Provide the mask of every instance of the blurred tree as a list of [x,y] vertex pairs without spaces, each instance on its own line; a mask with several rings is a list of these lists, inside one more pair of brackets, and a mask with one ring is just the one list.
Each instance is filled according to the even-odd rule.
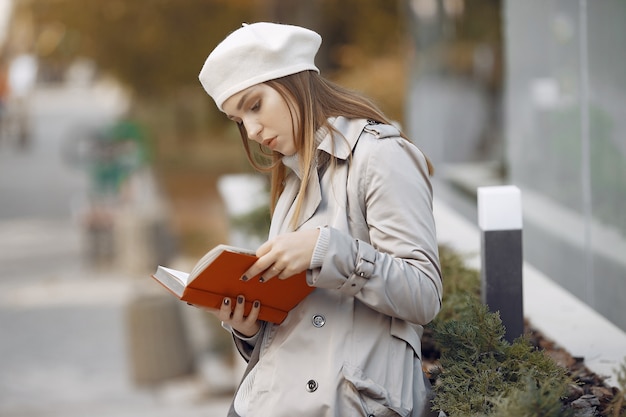
[[56,65],[66,65],[77,57],[91,57],[102,70],[113,75],[139,96],[149,97],[167,94],[182,86],[197,85],[197,74],[207,54],[227,33],[247,21],[268,20],[307,26],[322,33],[325,40],[318,63],[323,69],[336,70],[351,65],[353,54],[344,54],[346,46],[365,54],[394,54],[403,46],[404,28],[400,1],[378,0],[144,0],[109,0],[100,2],[79,0],[22,0],[16,3],[16,13],[29,13],[34,23],[36,44],[41,60]]
[[240,172],[250,169],[238,139],[238,131],[215,107],[198,82],[198,74],[207,55],[226,34],[239,27],[242,22],[271,21],[305,26],[319,32],[325,40],[315,61],[324,75],[350,88],[358,89],[370,96],[394,119],[402,121],[405,90],[407,38],[405,28],[404,0],[15,0],[15,22],[28,22],[19,25],[27,27],[42,68],[50,75],[46,80],[62,80],[66,69],[75,61],[87,58],[93,62],[98,75],[110,75],[127,88],[132,100],[131,118],[139,120],[148,132],[148,144],[157,179],[174,208],[176,230],[185,248],[194,247],[200,252],[223,239],[215,234],[219,229],[206,212],[206,202],[215,200],[215,178],[225,173]]
[[[34,41],[34,49],[49,80],[61,79],[65,69],[78,59],[91,58],[100,75],[110,75],[122,84],[132,96],[134,112],[153,134],[157,163],[160,156],[189,162],[191,158],[203,166],[215,162],[206,158],[216,155],[215,144],[224,136],[237,136],[235,132],[204,93],[196,77],[207,55],[224,36],[242,23],[263,20],[302,25],[322,33],[324,42],[316,61],[323,74],[351,88],[356,88],[371,96],[396,120],[401,120],[404,100],[404,59],[406,47],[401,0],[119,0],[94,1],[74,0],[21,0],[16,2],[16,16],[29,23]],[[240,170],[241,164],[233,164],[233,169]]]
[[[88,57],[94,60],[100,69],[112,75],[138,96],[146,98],[165,95],[182,86],[197,82],[197,74],[208,52],[227,31],[244,21],[251,19],[254,14],[249,1],[155,0],[116,0],[98,1],[66,0],[23,0],[17,3],[18,12],[28,10],[31,14],[38,32],[36,36],[38,49],[44,62],[66,65],[78,57]],[[45,35],[53,32],[57,34],[56,47],[40,48],[46,43]]]

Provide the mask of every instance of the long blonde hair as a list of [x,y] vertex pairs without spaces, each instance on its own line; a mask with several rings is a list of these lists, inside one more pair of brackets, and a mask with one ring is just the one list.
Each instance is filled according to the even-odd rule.
[[[299,216],[307,185],[314,162],[316,149],[315,134],[321,127],[334,132],[333,127],[328,123],[328,118],[341,116],[351,119],[368,119],[380,123],[391,124],[391,122],[371,100],[356,92],[344,88],[324,78],[314,71],[305,71],[265,82],[277,91],[288,103],[294,128],[295,147],[299,157],[300,170],[302,179],[291,224],[293,228]],[[270,208],[272,212],[283,189],[286,176],[286,169],[281,159],[282,155],[277,152],[271,153],[254,142],[248,140],[248,136],[243,124],[238,124],[248,159],[254,168],[261,172],[271,172]],[[433,173],[432,165],[427,159],[429,174]],[[251,142],[255,144],[256,149],[250,146]],[[407,138],[401,133],[402,138]]]

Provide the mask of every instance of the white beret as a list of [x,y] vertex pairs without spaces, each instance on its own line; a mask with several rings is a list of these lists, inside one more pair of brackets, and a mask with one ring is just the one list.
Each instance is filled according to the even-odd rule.
[[314,58],[321,44],[321,36],[315,32],[298,26],[263,22],[246,24],[229,35],[210,53],[199,74],[199,80],[206,91],[213,99],[219,109],[223,111],[222,104],[231,96],[253,85],[306,70],[313,70],[319,73],[319,69],[314,65]]

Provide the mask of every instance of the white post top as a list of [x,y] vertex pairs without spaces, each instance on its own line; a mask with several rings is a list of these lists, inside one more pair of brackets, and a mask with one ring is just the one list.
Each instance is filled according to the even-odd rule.
[[517,230],[522,229],[522,218],[521,193],[519,187],[508,185],[510,186],[500,186],[478,187],[477,197],[478,209],[478,222],[480,229],[484,231],[505,230]]

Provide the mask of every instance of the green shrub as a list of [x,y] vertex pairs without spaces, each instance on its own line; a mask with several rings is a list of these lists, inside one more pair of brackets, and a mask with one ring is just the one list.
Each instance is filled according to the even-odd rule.
[[504,339],[505,330],[498,313],[492,313],[480,300],[480,279],[478,271],[466,268],[463,258],[448,248],[442,247],[439,252],[444,276],[444,302],[441,313],[428,327],[439,353],[439,366],[432,371],[435,394],[432,409],[445,412],[449,417],[498,415],[507,416],[567,416],[570,412],[564,409],[561,400],[566,393],[569,380],[566,370],[540,351],[535,350],[528,340],[520,338],[511,343]]
[[530,413],[508,414],[509,415],[550,416],[565,416],[560,399],[566,392],[568,381],[566,370],[540,351],[535,350],[526,339],[520,338],[511,344],[504,340],[505,330],[498,313],[491,313],[476,297],[467,295],[457,298],[465,308],[458,310],[457,318],[437,321],[433,324],[433,334],[440,353],[439,368],[434,371],[436,396],[433,401],[436,410],[444,411],[448,416],[472,416],[497,415],[498,410],[525,409]]
[[495,406],[491,414],[495,416],[510,417],[520,417],[524,416],[533,417],[566,417],[575,415],[574,411],[564,408],[560,394],[560,386],[555,387],[548,383],[540,384],[530,376],[525,377],[525,386],[520,388],[515,388],[505,397],[495,400]]
[[456,252],[447,246],[441,245],[439,248],[439,253],[444,285],[443,286],[443,303],[441,311],[437,317],[436,322],[448,321],[454,318],[458,318],[466,308],[466,304],[462,299],[468,295],[476,299],[480,299],[480,278],[479,271],[466,266],[465,259]]

